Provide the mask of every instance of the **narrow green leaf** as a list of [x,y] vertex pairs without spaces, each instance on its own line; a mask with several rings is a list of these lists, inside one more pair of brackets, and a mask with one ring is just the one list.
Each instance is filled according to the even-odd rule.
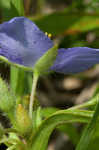
[[[15,90],[16,92],[17,82],[18,79],[17,72],[19,70],[14,67],[10,67],[12,68],[10,72],[10,78],[11,76],[10,83],[11,88],[16,94]],[[15,71],[14,72],[14,70],[15,70]]]
[[0,0],[0,6],[2,13],[1,11],[2,16],[2,20],[5,21],[6,21],[14,17],[14,14],[11,10],[10,12],[11,6],[11,0]]
[[37,130],[38,126],[42,123],[42,117],[41,108],[39,106],[33,113],[33,129],[34,131]]
[[36,126],[38,127],[41,123],[42,119],[41,114],[41,108],[39,106],[36,112]]
[[93,114],[93,112],[89,111],[78,110],[72,111],[64,110],[60,110],[62,111],[58,111],[52,115],[42,123],[33,137],[31,141],[32,145],[33,146],[28,149],[31,150],[35,150],[39,149],[46,150],[48,142],[49,137],[54,129],[55,129],[56,126],[61,124],[61,125],[65,123],[76,122],[88,123],[90,120]]
[[3,21],[7,21],[14,17],[19,16],[23,16],[24,14],[23,0],[0,0],[0,3],[1,7],[0,5],[2,12],[2,17]]
[[58,111],[60,109],[53,107],[46,107],[48,108],[43,108],[42,111],[42,115],[44,118],[48,118],[49,117],[54,113]]
[[[88,150],[89,147],[91,143],[93,138],[95,137],[95,132],[96,134],[99,130],[99,101],[96,106],[96,109],[92,119],[85,130],[83,134],[77,147],[76,150]],[[98,127],[98,130],[95,129]],[[93,149],[95,150],[94,147]],[[99,134],[98,135],[99,137]]]
[[18,16],[24,16],[24,9],[23,0],[11,0],[11,4],[13,12],[15,10],[17,10],[18,14],[17,12]]
[[24,93],[25,83],[25,74],[24,70],[21,70],[17,68],[13,67],[11,67],[10,76],[11,77],[10,81],[11,89],[18,95],[22,95]]
[[[67,135],[68,135],[68,136],[70,139],[70,141],[71,139],[74,145],[78,143],[79,137],[79,133],[78,135],[76,127],[72,124],[68,123],[69,124],[62,125],[56,128],[61,132],[62,132]],[[51,115],[59,110],[59,109],[53,107],[50,107],[42,109],[42,116],[46,118],[47,118]],[[74,137],[75,135],[75,139]]]

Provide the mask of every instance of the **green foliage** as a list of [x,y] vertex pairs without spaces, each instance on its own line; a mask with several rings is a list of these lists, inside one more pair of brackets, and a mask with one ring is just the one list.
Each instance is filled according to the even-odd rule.
[[42,116],[43,118],[41,111],[42,113],[42,111],[41,107],[38,107],[33,113],[33,132],[35,132],[38,128],[42,122]]
[[[2,5],[0,5],[2,12],[2,20],[5,21],[6,19],[6,21],[10,19],[11,18],[15,17],[15,15],[11,10],[11,0],[6,0],[8,1],[4,0],[0,0],[0,4]],[[15,10],[14,11],[15,13]]]
[[8,113],[13,113],[14,107],[15,109],[15,105],[16,101],[15,103],[16,98],[9,89],[6,83],[4,83],[6,82],[1,79],[3,78],[0,78],[0,109],[5,112]]
[[[20,16],[24,16],[24,11],[23,0],[11,0],[12,11],[10,8],[10,11],[14,12],[16,10],[17,12],[16,16]],[[14,14],[15,14],[16,13],[14,13]],[[17,15],[17,14],[18,14],[19,15]]]
[[1,7],[0,5],[2,12],[2,17],[5,22],[6,19],[6,21],[14,17],[19,16],[23,16],[24,15],[23,0],[6,0],[8,1],[4,0],[0,0]]
[[[10,70],[11,75],[10,79],[11,89],[12,89],[15,94],[16,92],[16,95],[23,95],[25,87],[25,74],[24,70],[20,70],[20,69],[15,67],[11,67],[11,72]],[[21,85],[23,86],[18,86]]]
[[[99,138],[99,131],[98,133],[99,129],[99,101],[96,106],[96,110],[95,111],[92,119],[83,133],[83,134],[77,147],[76,150],[90,150],[88,149],[92,150],[92,149],[96,150],[99,145],[99,143],[97,143],[97,141]],[[96,139],[96,144],[95,142]]]
[[55,46],[47,51],[37,62],[34,67],[34,72],[36,70],[40,75],[45,73],[49,71],[47,70],[52,66],[54,61],[55,61],[57,55],[57,51],[58,49],[56,44]]
[[54,129],[55,129],[56,126],[62,124],[72,122],[76,122],[89,123],[87,122],[91,119],[93,112],[77,110],[73,111],[71,110],[67,111],[69,110],[60,110],[62,111],[57,111],[57,112],[53,114],[44,121],[42,123],[39,127],[35,134],[34,135],[31,140],[32,146],[29,150],[33,150],[38,149],[46,150],[48,142],[49,137]]
[[58,13],[49,14],[51,15],[46,15],[36,19],[30,18],[30,19],[35,21],[36,23],[40,28],[41,29],[46,32],[50,33],[55,36],[55,35],[66,34],[74,34],[82,32],[85,32],[90,30],[99,28],[99,15],[94,13],[92,14],[88,13],[84,13],[78,12],[77,13],[71,12],[72,13],[68,12],[56,12]]
[[[73,143],[74,145],[78,143],[79,139],[79,135],[75,126],[75,125],[68,123],[64,125],[60,125],[57,127],[57,131],[58,129],[59,131],[64,133],[64,134],[68,135],[68,136]],[[49,108],[42,109],[42,116],[46,118],[50,117],[51,115],[58,111],[58,109],[54,107],[47,107]],[[74,137],[75,135],[75,139]]]
[[16,109],[16,128],[20,134],[24,135],[30,132],[32,128],[32,122],[30,118],[29,117],[27,110],[25,109],[24,108],[21,104],[18,104],[17,108]]

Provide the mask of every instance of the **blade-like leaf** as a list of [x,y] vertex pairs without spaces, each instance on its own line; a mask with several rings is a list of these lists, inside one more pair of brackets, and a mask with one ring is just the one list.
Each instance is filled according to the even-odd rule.
[[[11,75],[10,81],[11,87],[11,88],[16,94],[21,95],[24,93],[25,83],[25,75],[24,70],[21,70],[17,68],[13,67],[11,67],[10,75]],[[19,86],[20,85],[22,86]]]
[[[98,137],[98,141],[99,139],[99,132],[98,134],[99,130],[99,101],[98,104],[97,104],[95,112],[91,121],[88,125],[84,132],[78,145],[76,149],[77,150],[88,150],[90,146],[91,149],[90,144],[91,146],[93,139],[95,143],[95,138]],[[96,150],[96,148],[94,147],[96,147],[95,144],[94,145],[93,149]],[[98,145],[99,147],[99,144]]]
[[23,0],[11,0],[11,4],[13,12],[15,10],[17,10],[17,14],[20,16],[24,16],[24,11]]
[[[68,135],[68,136],[72,141],[74,145],[78,143],[79,137],[79,133],[78,135],[76,127],[72,124],[68,123],[69,124],[62,125],[56,128],[61,132],[62,132],[67,135]],[[54,113],[59,110],[60,109],[58,109],[54,107],[50,107],[42,109],[42,116],[46,118],[47,118]],[[75,139],[74,137],[75,135]]]
[[6,21],[14,17],[15,16],[13,12],[11,10],[10,12],[11,6],[11,0],[6,0],[8,1],[4,0],[0,0],[0,6],[2,13],[1,11],[2,16],[2,20]]
[[23,0],[0,0],[0,7],[2,11],[2,20],[7,21],[12,18],[18,16],[23,16],[24,14]]
[[87,111],[83,111],[77,110],[73,111],[61,110],[63,111],[58,111],[52,115],[42,123],[33,137],[31,141],[32,145],[32,147],[28,149],[31,150],[35,150],[39,149],[46,150],[46,149],[48,142],[49,137],[54,129],[55,129],[56,126],[61,124],[73,122],[79,122],[88,123],[90,120],[93,114],[93,112],[89,111],[91,112]]

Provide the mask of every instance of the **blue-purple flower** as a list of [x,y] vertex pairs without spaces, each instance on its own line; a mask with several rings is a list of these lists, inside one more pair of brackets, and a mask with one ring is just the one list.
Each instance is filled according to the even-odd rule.
[[[31,21],[24,17],[16,17],[12,19],[11,20],[0,25],[0,55],[3,56],[9,60],[7,61],[14,63],[14,64],[18,64],[23,66],[33,68],[34,66],[37,62],[49,49],[53,47],[53,43],[51,39],[46,35]],[[53,66],[51,66],[50,70],[51,70],[62,73],[74,73],[81,72],[91,67],[95,64],[99,63],[99,49],[96,49],[84,47],[74,47],[76,48],[71,48],[65,49],[63,48],[58,50],[58,54],[55,61],[54,62]]]

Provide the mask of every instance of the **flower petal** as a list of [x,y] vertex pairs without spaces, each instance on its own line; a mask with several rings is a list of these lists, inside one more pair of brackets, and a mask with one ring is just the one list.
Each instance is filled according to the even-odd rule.
[[38,27],[31,21],[24,17],[16,17],[12,19],[11,20],[0,25],[0,55],[4,56],[5,57],[10,61],[14,63],[20,64],[26,66],[33,67],[36,62],[46,51],[52,47],[53,47],[53,43]]
[[72,73],[76,73],[81,72],[85,70],[86,70],[94,65],[99,63],[99,49],[95,49],[86,47],[74,47],[76,48],[71,48],[65,49],[63,48],[58,50],[58,55],[54,64],[51,68],[51,70],[53,70],[57,72],[69,74]]

